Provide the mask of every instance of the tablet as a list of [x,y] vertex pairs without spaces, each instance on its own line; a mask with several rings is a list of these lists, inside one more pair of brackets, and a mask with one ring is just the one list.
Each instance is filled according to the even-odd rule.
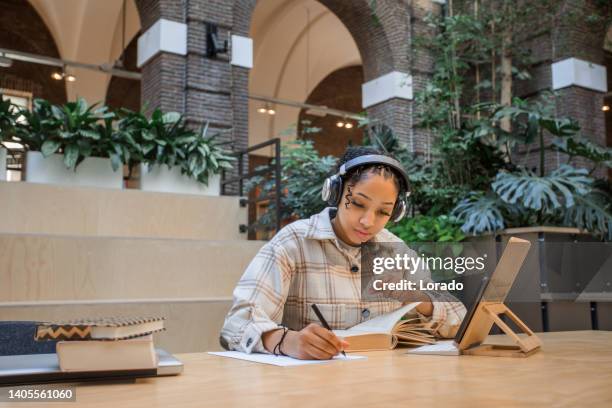
[[[474,303],[468,311],[459,328],[454,340],[455,344],[462,350],[479,345],[483,342],[488,335],[493,325],[493,320],[491,319],[483,324],[480,321],[478,327],[471,327],[474,315],[482,302],[499,302],[503,303],[511,289],[513,283],[525,260],[531,246],[531,242],[514,237],[511,237],[490,279],[484,278],[481,284]],[[468,327],[472,333],[471,344],[462,344]]]

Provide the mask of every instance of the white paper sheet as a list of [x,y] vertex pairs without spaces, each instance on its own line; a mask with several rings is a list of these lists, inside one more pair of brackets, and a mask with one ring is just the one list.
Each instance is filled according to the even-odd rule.
[[427,345],[415,348],[408,351],[407,354],[413,354],[436,355],[453,355],[457,356],[461,354],[457,346],[453,340],[448,340],[444,341],[439,341],[431,345]]
[[336,356],[331,360],[301,360],[286,356],[275,356],[271,354],[255,353],[249,354],[236,351],[225,351],[223,352],[208,352],[208,354],[250,361],[260,363],[286,367],[289,366],[295,366],[315,364],[328,363],[334,361],[347,361],[367,359],[366,356],[351,355],[349,354],[345,357],[341,354]]

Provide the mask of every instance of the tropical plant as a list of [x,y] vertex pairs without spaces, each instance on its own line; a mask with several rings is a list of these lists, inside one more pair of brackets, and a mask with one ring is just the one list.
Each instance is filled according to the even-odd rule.
[[45,100],[37,98],[33,100],[32,110],[25,109],[21,109],[19,113],[24,119],[16,126],[15,133],[15,140],[23,145],[26,150],[33,151],[40,151],[45,140],[49,137],[57,137],[61,124],[59,119],[54,116],[51,103]]
[[606,240],[612,239],[612,196],[608,182],[592,180],[586,169],[576,169],[567,165],[563,165],[546,176],[541,177],[526,169],[511,173],[499,173],[492,185],[489,193],[473,192],[457,205],[452,214],[463,221],[462,231],[468,234],[478,234],[495,231],[510,227],[519,227],[529,225],[559,225],[575,227],[588,231]]
[[195,133],[187,127],[181,115],[176,112],[171,112],[163,113],[160,109],[156,109],[152,114],[149,121],[143,122],[141,118],[138,114],[132,118],[137,126],[135,133],[141,137],[137,140],[141,146],[142,162],[151,166],[156,165],[161,166],[165,165],[169,168],[179,165],[185,158],[184,145],[195,139]]
[[413,217],[406,217],[398,223],[388,226],[389,230],[407,243],[424,242],[459,242],[465,239],[465,235],[461,230],[462,223],[455,217],[444,215],[434,216],[418,215]]
[[[541,27],[551,27],[562,18],[558,5],[540,0],[516,8],[510,0],[465,2],[450,4],[447,14],[440,17],[430,16],[426,21],[433,30],[433,35],[418,38],[416,44],[427,49],[434,58],[434,71],[431,79],[416,96],[420,128],[432,134],[431,150],[425,154],[423,164],[412,173],[416,210],[423,214],[435,215],[450,213],[463,222],[462,232],[472,234],[492,232],[509,227],[540,225],[572,226],[587,229],[597,235],[607,237],[611,211],[604,203],[612,200],[609,188],[593,188],[599,182],[591,177],[602,167],[610,167],[610,151],[581,136],[578,124],[574,119],[557,116],[553,95],[544,94],[529,100],[513,97],[513,82],[530,78],[526,69],[530,62],[522,30],[537,21]],[[567,164],[547,173],[546,155],[553,150],[567,154]],[[532,150],[537,152],[537,169],[531,167]]]
[[225,143],[217,139],[221,134],[220,132],[208,136],[209,123],[206,123],[201,129],[199,133],[190,138],[185,139],[183,149],[185,157],[180,163],[182,173],[206,185],[207,185],[211,175],[220,173],[224,169],[232,169],[232,162],[236,160],[235,157],[231,157],[227,151],[222,147]]
[[[328,205],[321,200],[321,189],[325,178],[332,174],[337,159],[331,156],[321,157],[315,149],[312,140],[297,140],[290,142],[283,143],[281,147],[281,184],[283,188],[281,199],[281,219],[306,218],[323,210]],[[248,192],[258,188],[258,195],[263,198],[274,198],[276,185],[274,178],[269,176],[255,176],[248,180],[245,186]],[[275,200],[271,200],[266,211],[256,223],[256,227],[264,229],[271,229],[275,224],[275,217],[276,205]],[[256,171],[266,169],[268,165],[257,167]],[[275,159],[271,159],[270,167],[275,165]]]
[[567,155],[567,164],[571,164],[575,158],[583,158],[592,163],[592,167],[589,173],[590,175],[594,173],[599,169],[603,167],[610,169],[612,166],[612,148],[601,146],[584,137],[574,137],[572,138],[557,138],[553,140],[551,146],[553,150],[558,151]]
[[163,113],[160,109],[156,109],[149,120],[144,113],[125,110],[120,111],[120,119],[117,126],[128,141],[132,153],[127,162],[131,174],[134,166],[141,163],[151,166],[166,166],[170,169],[177,166],[183,174],[206,185],[211,175],[220,173],[222,169],[230,169],[235,158],[230,156],[228,152],[222,147],[225,143],[218,140],[220,133],[209,135],[209,123],[204,124],[198,133],[188,128],[180,113],[173,112]]
[[27,150],[34,151],[40,151],[45,158],[57,153],[62,153],[64,165],[73,172],[86,157],[110,157],[113,170],[117,171],[123,162],[129,158],[130,150],[124,137],[116,132],[113,126],[115,114],[109,111],[106,106],[96,107],[96,105],[89,106],[84,99],[78,98],[75,102],[67,102],[64,106],[52,105],[47,101],[39,99],[34,100],[33,110],[22,109],[19,113],[24,119],[22,123],[18,123],[15,139],[24,145]]
[[5,100],[2,94],[0,94],[0,146],[2,146],[2,142],[11,140],[15,135],[16,123],[18,115],[16,107],[9,99]]

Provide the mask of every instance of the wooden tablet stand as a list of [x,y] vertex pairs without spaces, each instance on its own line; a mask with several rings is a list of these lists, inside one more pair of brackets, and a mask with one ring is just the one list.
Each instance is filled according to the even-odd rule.
[[[541,349],[541,341],[503,302],[481,302],[473,317],[472,321],[459,345],[459,349],[466,355],[492,356],[511,357],[528,357]],[[481,344],[489,333],[493,324],[495,324],[507,335],[514,341],[514,345]],[[528,337],[520,337],[499,317],[506,314]]]

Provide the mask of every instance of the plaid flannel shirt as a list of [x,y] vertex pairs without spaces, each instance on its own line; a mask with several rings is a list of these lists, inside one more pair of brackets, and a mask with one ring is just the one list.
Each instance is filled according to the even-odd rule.
[[[312,322],[320,323],[310,305],[316,303],[332,329],[346,329],[377,316],[398,309],[402,304],[398,301],[391,300],[375,301],[363,301],[361,297],[361,276],[359,272],[360,256],[349,253],[340,245],[332,227],[330,216],[334,216],[336,209],[329,207],[308,219],[294,222],[284,227],[267,243],[260,250],[248,266],[233,292],[233,304],[225,319],[220,339],[223,348],[250,353],[255,352],[267,353],[262,344],[261,337],[263,333],[278,328],[281,324],[293,330],[300,330]],[[464,305],[447,292],[426,291],[433,303],[433,314],[428,317],[417,314],[423,321],[437,322],[437,336],[442,337],[453,337],[466,313]],[[396,236],[383,228],[373,239],[378,242],[403,242]],[[430,281],[430,273],[427,269],[418,271],[419,278]]]

